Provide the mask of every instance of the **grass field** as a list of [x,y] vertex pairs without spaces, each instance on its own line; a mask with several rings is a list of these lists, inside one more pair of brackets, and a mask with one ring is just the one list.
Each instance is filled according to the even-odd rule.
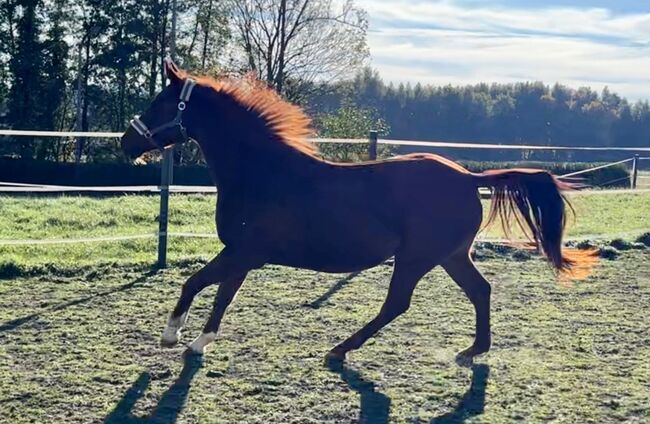
[[[391,268],[383,265],[353,276],[322,274],[270,265],[252,273],[224,319],[219,338],[202,361],[182,358],[183,347],[161,349],[157,341],[183,281],[221,247],[216,241],[201,239],[171,239],[172,268],[155,272],[148,266],[156,259],[154,239],[132,242],[0,247],[0,396],[0,423],[302,423],[317,422],[346,423],[566,422],[571,423],[647,422],[650,418],[650,319],[650,249],[622,251],[617,260],[602,260],[592,277],[568,286],[559,284],[541,259],[515,260],[507,255],[489,255],[478,266],[493,283],[493,349],[468,369],[454,363],[454,354],[472,342],[474,314],[470,303],[443,272],[435,269],[419,283],[411,309],[350,357],[345,366],[325,366],[323,356],[330,348],[373,317],[385,295]],[[0,239],[72,238],[156,231],[157,198],[141,196],[95,199],[83,197],[47,198],[0,197]],[[649,195],[610,195],[575,197],[578,219],[569,236],[610,239],[619,233],[630,239],[648,229]],[[210,196],[175,196],[171,203],[171,232],[213,232],[214,199]],[[182,342],[188,342],[199,332],[209,312],[216,287],[211,287],[198,297]]]
[[[158,347],[158,336],[183,280],[198,265],[179,267],[157,273],[125,267],[98,268],[67,276],[49,275],[0,282],[0,421],[6,423],[50,422],[61,423],[178,423],[439,422],[557,422],[580,423],[646,422],[650,417],[650,322],[646,316],[650,305],[649,252],[627,251],[617,261],[604,261],[593,277],[569,287],[558,285],[547,267],[539,260],[516,262],[506,259],[492,259],[479,265],[493,284],[493,351],[477,360],[473,368],[461,368],[454,363],[454,354],[472,341],[473,313],[470,303],[441,271],[433,271],[419,284],[411,310],[350,357],[345,367],[326,367],[322,358],[330,347],[369,320],[378,309],[387,287],[391,267],[381,266],[351,278],[270,266],[253,273],[227,314],[218,340],[202,362],[182,359],[182,346],[168,350]],[[196,335],[207,317],[214,287],[198,298],[183,341]]]
[[[129,196],[97,198],[75,196],[57,197],[0,197],[0,240],[83,238],[120,235],[154,234],[158,227],[158,196]],[[119,242],[52,245],[6,246],[0,245],[0,267],[4,264],[22,267],[35,267],[54,264],[60,268],[74,268],[84,265],[91,265],[100,261],[104,263],[150,264],[155,262],[157,239],[153,238]],[[569,224],[568,238],[611,238],[615,237],[632,238],[650,229],[650,193],[640,194],[609,194],[573,196],[573,203],[576,210],[576,221]],[[215,198],[211,195],[175,195],[170,200],[169,232],[215,234],[214,214]],[[221,247],[216,239],[204,239],[171,237],[169,244],[169,258],[173,261],[181,261],[190,258],[211,258]],[[499,228],[495,227],[480,236],[484,237],[502,237]],[[489,210],[486,203],[484,210]]]

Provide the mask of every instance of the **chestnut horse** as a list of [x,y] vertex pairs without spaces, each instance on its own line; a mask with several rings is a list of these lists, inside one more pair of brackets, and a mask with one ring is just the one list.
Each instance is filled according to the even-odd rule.
[[413,154],[386,160],[355,164],[338,164],[321,159],[308,137],[312,135],[309,118],[297,107],[281,99],[275,91],[252,79],[219,79],[192,77],[169,61],[166,71],[171,83],[153,101],[149,109],[128,128],[121,140],[123,151],[134,159],[146,152],[194,139],[201,149],[218,190],[216,224],[224,250],[185,282],[162,336],[162,345],[177,344],[194,297],[205,287],[220,282],[213,309],[201,335],[189,345],[190,352],[203,354],[207,345],[214,341],[223,315],[250,271],[269,263],[332,273],[354,272],[373,267],[394,256],[394,269],[386,299],[375,319],[328,352],[328,358],[343,360],[348,351],[360,348],[364,342],[408,309],[417,282],[434,267],[440,264],[471,300],[476,312],[475,342],[459,356],[466,359],[488,351],[491,344],[490,319],[490,285],[470,259],[470,250],[482,222],[482,207],[478,192],[479,187],[491,188],[493,195],[489,220],[514,221],[526,229],[552,266],[560,272],[574,269],[587,259],[561,251],[566,202],[560,191],[571,187],[543,170],[519,169],[471,173],[456,163],[433,154]]

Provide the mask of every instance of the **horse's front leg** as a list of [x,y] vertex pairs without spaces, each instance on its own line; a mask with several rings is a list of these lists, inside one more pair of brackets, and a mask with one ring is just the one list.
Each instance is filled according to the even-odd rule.
[[180,297],[168,320],[167,326],[161,336],[161,346],[172,346],[180,340],[180,333],[187,320],[189,310],[194,297],[202,290],[211,284],[235,280],[242,276],[245,276],[248,271],[256,267],[263,265],[264,261],[256,260],[254,256],[226,247],[221,253],[188,279],[183,285]]
[[225,281],[220,284],[215,300],[212,312],[201,334],[189,345],[190,353],[203,354],[207,345],[211,343],[215,340],[221,321],[227,308],[230,304],[244,281],[245,275],[240,277]]

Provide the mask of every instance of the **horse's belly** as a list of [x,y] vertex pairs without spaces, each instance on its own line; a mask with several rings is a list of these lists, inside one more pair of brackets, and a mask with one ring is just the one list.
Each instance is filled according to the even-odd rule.
[[311,270],[320,272],[337,273],[342,273],[359,271],[373,267],[378,265],[390,258],[393,254],[388,254],[384,256],[372,256],[367,255],[347,256],[336,257],[323,252],[314,252],[314,255],[306,255],[299,257],[294,255],[290,256],[286,256],[280,255],[270,260],[269,263],[279,265]]
[[271,262],[276,264],[308,269],[324,272],[351,272],[369,268],[377,265],[394,255],[399,242],[398,236],[384,228],[368,228],[367,223],[363,228],[339,228],[328,231],[319,230],[311,233],[309,237],[303,240],[294,240],[278,249]]

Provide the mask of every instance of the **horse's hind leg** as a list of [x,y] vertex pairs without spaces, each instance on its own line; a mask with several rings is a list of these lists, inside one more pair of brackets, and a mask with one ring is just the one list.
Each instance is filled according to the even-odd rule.
[[331,350],[327,355],[327,359],[344,360],[347,352],[360,348],[365,342],[382,328],[403,313],[408,310],[413,292],[418,282],[433,266],[418,264],[406,263],[395,257],[395,268],[391,280],[387,297],[384,302],[378,315],[361,329]]
[[481,274],[475,266],[470,257],[467,251],[458,254],[446,261],[442,266],[450,276],[460,287],[465,293],[474,306],[476,315],[476,329],[475,340],[472,346],[459,353],[458,359],[469,358],[486,352],[490,349],[491,343],[490,316],[490,301],[491,287],[489,283]]

